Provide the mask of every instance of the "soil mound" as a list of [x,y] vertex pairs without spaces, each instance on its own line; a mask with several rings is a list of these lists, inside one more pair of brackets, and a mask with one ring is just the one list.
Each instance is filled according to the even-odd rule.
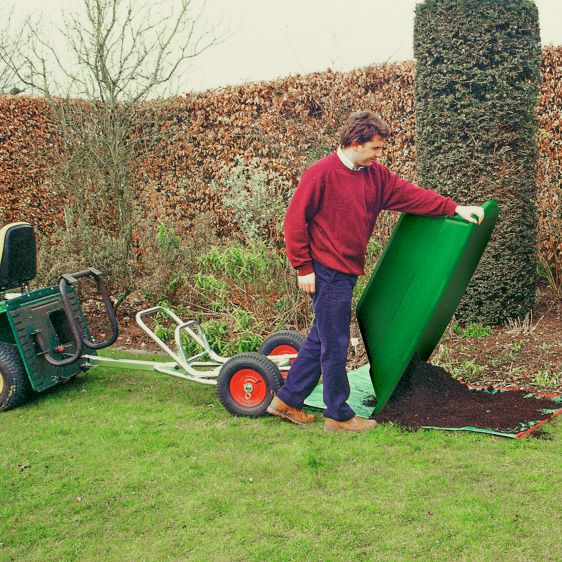
[[529,393],[522,391],[496,392],[492,393],[481,390],[475,390],[456,380],[443,368],[421,361],[416,357],[412,361],[395,390],[391,398],[381,413],[371,417],[379,422],[391,422],[408,429],[414,429],[424,426],[447,427],[469,427],[485,428],[500,431],[517,431],[521,423],[544,420],[550,416],[540,409],[559,409],[561,405],[549,399],[525,398]]

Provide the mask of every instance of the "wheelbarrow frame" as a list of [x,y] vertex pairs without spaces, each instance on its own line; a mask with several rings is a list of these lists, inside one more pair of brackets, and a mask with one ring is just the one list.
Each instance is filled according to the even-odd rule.
[[[135,319],[140,328],[173,360],[169,362],[165,362],[105,357],[97,355],[83,355],[87,360],[86,367],[102,366],[147,371],[152,371],[185,380],[208,385],[216,385],[222,366],[228,362],[233,357],[223,357],[214,352],[209,343],[204,330],[200,324],[194,320],[184,321],[171,310],[162,306],[156,306],[137,312]],[[145,318],[157,315],[163,314],[174,321],[176,325],[174,335],[175,350],[170,348],[145,322]],[[266,355],[282,373],[288,371],[292,361],[296,358],[297,354]],[[196,342],[203,351],[191,356],[186,356],[182,340],[184,334]],[[211,360],[200,361],[206,357]]]

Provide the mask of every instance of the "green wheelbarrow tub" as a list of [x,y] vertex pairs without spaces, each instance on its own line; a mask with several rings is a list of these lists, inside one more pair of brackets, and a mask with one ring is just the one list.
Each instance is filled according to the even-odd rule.
[[417,353],[422,360],[428,360],[452,317],[464,293],[490,238],[498,217],[498,205],[492,199],[484,204],[485,218],[479,226],[456,217],[427,217],[405,214],[401,216],[356,308],[356,314],[369,361],[371,377],[377,400],[374,414],[380,413],[389,399],[413,356]]

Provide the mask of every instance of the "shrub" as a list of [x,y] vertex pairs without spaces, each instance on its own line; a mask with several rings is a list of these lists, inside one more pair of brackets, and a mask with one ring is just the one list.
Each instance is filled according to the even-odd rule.
[[198,258],[197,262],[200,269],[196,283],[201,290],[201,298],[206,300],[207,307],[216,312],[236,317],[238,322],[247,314],[256,319],[256,325],[260,326],[260,336],[274,331],[289,328],[299,329],[308,325],[311,309],[307,304],[309,299],[297,288],[295,275],[288,263],[284,254],[265,242],[255,243],[248,246],[239,241],[233,241],[225,244],[213,246]]
[[181,303],[181,296],[187,294],[191,296],[191,290],[196,283],[197,267],[197,256],[214,240],[213,219],[207,214],[201,214],[188,231],[174,220],[153,217],[148,228],[138,225],[135,230],[142,235],[137,252],[141,257],[137,267],[140,274],[138,284],[145,300],[149,303],[160,302],[164,300],[176,303]]
[[466,338],[481,338],[489,336],[492,332],[492,328],[489,326],[484,326],[480,324],[476,323],[471,323],[463,329],[457,324],[453,324],[453,332],[456,334]]
[[511,317],[522,317],[532,308],[535,294],[536,234],[536,139],[537,127],[535,110],[538,99],[541,51],[537,8],[531,0],[427,0],[416,7],[414,50],[417,61],[416,90],[417,149],[419,181],[464,204],[477,204],[491,198],[498,200],[501,215],[495,233],[456,313],[459,319],[497,324]]
[[[136,233],[136,243],[144,244],[146,225],[160,222],[154,211],[190,231],[202,212],[213,212],[218,234],[228,237],[235,227],[231,213],[221,207],[221,192],[210,187],[212,179],[220,183],[222,166],[233,164],[236,154],[246,161],[257,159],[261,168],[282,177],[294,187],[304,168],[336,147],[338,128],[360,100],[363,107],[373,108],[391,123],[394,133],[385,147],[383,162],[404,178],[416,181],[416,158],[413,134],[415,128],[413,87],[415,67],[411,60],[401,63],[365,67],[346,73],[327,72],[282,78],[276,81],[247,84],[151,102],[138,109],[142,123],[137,134],[135,165],[131,167],[131,190],[143,218],[142,230]],[[108,228],[107,212],[114,210],[116,205],[99,202],[102,177],[100,168],[76,161],[75,175],[60,175],[70,164],[68,156],[79,157],[81,153],[68,151],[68,139],[63,138],[51,109],[43,98],[0,95],[0,152],[0,222],[31,220],[39,232],[48,235],[56,224],[64,226],[63,207],[68,207],[68,194],[79,187],[82,201],[97,213],[98,227]],[[558,288],[562,271],[561,206],[560,187],[562,180],[562,108],[559,102],[562,61],[562,46],[548,46],[543,49],[538,138],[539,145],[538,176],[540,191],[537,203],[539,246],[542,260],[550,270],[542,269]],[[382,226],[381,217],[376,228],[378,233]]]
[[40,286],[57,282],[60,274],[80,271],[92,267],[100,270],[110,290],[129,290],[136,285],[127,260],[128,251],[126,242],[116,234],[88,223],[87,216],[82,216],[74,220],[70,220],[66,228],[57,227],[49,237],[40,237],[38,245],[38,271],[35,283]]
[[290,190],[290,183],[274,172],[267,172],[261,168],[258,159],[252,159],[248,164],[240,157],[235,157],[235,166],[223,170],[223,178],[219,183],[213,182],[214,187],[223,191],[223,205],[232,215],[232,220],[238,229],[238,233],[244,241],[250,244],[266,241],[278,237],[282,231],[282,223]]
[[[175,296],[174,302],[189,303],[187,308],[179,316],[198,319],[206,330],[210,331],[209,341],[217,352],[228,355],[242,351],[254,351],[261,341],[273,332],[284,329],[301,329],[309,327],[312,311],[308,297],[297,288],[295,276],[282,253],[262,242],[246,246],[241,241],[225,241],[225,243],[213,245],[197,258],[191,284],[183,283]],[[188,342],[188,349],[193,352],[193,344]]]
[[542,66],[542,75],[538,116],[539,131],[537,136],[539,145],[538,166],[539,193],[537,199],[539,252],[540,256],[539,264],[551,287],[558,292],[562,291],[562,196],[560,187],[562,183],[562,104],[560,104],[560,89],[562,66],[562,46],[557,47],[549,46],[543,49]]

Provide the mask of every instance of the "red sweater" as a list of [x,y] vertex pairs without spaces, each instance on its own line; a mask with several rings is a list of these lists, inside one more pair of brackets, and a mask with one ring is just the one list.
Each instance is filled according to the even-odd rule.
[[305,171],[287,210],[284,224],[285,240],[288,259],[300,276],[313,272],[312,258],[326,266],[341,272],[357,275],[363,274],[367,244],[381,210],[396,210],[421,215],[454,215],[457,204],[450,198],[414,185],[400,178],[378,162],[357,171],[350,170],[343,164],[337,154],[333,153],[316,162]]

